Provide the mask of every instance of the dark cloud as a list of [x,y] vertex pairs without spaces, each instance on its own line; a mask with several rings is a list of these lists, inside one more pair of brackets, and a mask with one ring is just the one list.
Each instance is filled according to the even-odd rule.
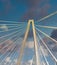
[[24,0],[24,2],[28,8],[38,7],[39,6],[44,2],[45,2],[45,3],[49,1],[47,0]]
[[51,37],[57,40],[57,28],[56,30],[53,30],[52,34],[51,32]]
[[[53,30],[52,34],[51,32],[51,37],[56,40],[57,40],[57,28],[56,30]],[[52,50],[55,54],[56,56],[57,50],[57,45],[54,41],[53,44],[54,45],[52,49]],[[56,57],[57,59],[57,56]]]
[[[50,8],[49,0],[0,0],[0,2],[2,2],[4,4],[2,5],[4,9],[3,9],[3,11],[1,11],[2,14],[1,15],[3,14],[4,15],[4,14],[7,14],[13,11],[12,10],[16,8],[17,9],[18,6],[21,6],[22,7],[24,5],[25,6],[26,6],[25,9],[27,9],[25,12],[22,16],[21,15],[19,21],[25,21],[29,19],[34,19],[37,20],[40,19],[41,17],[46,16],[48,14],[48,10]],[[21,4],[21,5],[18,5]],[[21,6],[21,5],[23,5]],[[27,7],[27,8],[26,8]],[[20,9],[21,9],[21,8]],[[17,11],[17,10],[16,11]]]
[[42,0],[24,0],[26,5],[28,6],[26,7],[30,7],[29,8],[37,6],[41,1]]
[[52,48],[53,53],[54,52],[57,52],[57,44],[56,46]]
[[[56,58],[57,58],[57,43],[56,43],[53,41],[49,39],[47,39],[48,43],[47,44],[48,48],[49,48]],[[57,29],[55,30],[53,30],[51,34],[51,37],[56,40],[57,40]]]
[[[48,13],[49,7],[50,9],[50,3],[49,5],[48,0],[29,0],[29,2],[27,2],[28,9],[27,12],[25,12],[23,16],[21,18],[22,22],[23,21],[30,19],[38,20],[39,19],[42,17],[46,16]],[[45,3],[44,4],[44,2],[45,2]]]

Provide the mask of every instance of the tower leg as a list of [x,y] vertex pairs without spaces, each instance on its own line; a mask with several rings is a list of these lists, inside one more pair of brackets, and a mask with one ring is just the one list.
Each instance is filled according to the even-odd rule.
[[33,31],[34,43],[35,54],[36,60],[36,64],[34,65],[41,65],[40,62],[40,60],[38,50],[38,46],[36,38],[36,32],[34,24],[34,20],[32,20],[32,27]]

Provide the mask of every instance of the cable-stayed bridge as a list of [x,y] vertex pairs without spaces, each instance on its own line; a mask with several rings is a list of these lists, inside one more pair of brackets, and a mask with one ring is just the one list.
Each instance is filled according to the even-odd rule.
[[[41,22],[43,23],[43,21],[47,20],[45,19],[49,19],[49,18],[54,16],[57,15],[57,11],[55,12],[54,12],[43,18],[42,18],[36,22],[32,19],[30,20],[27,21],[29,22],[16,22],[12,21],[14,22],[10,21],[6,21],[0,20],[0,65],[51,65],[51,64],[56,65],[57,65],[57,56],[51,51],[51,47],[50,47],[52,44],[52,48],[54,45],[53,44],[57,45],[57,40],[53,38],[49,35],[41,30],[39,29],[41,28],[45,28],[47,31],[47,29],[51,29],[56,30],[57,28],[57,26],[50,26],[37,24]],[[25,60],[24,59],[23,56],[24,58],[24,52],[26,48],[27,44],[27,39],[29,35],[30,27],[32,27],[32,33],[30,34],[33,34],[33,43],[34,41],[33,46],[34,50],[34,54],[32,58],[30,63],[28,64],[24,64],[23,62],[23,64],[21,63]],[[47,58],[45,53],[47,50],[47,53],[49,57],[50,58]],[[51,45],[48,45],[50,40],[51,44]],[[22,62],[22,57],[23,59],[23,60]],[[49,33],[48,30],[47,32]],[[46,37],[43,37],[44,36]]]

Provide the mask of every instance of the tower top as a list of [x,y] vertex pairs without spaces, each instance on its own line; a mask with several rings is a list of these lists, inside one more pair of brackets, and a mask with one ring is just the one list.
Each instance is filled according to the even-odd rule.
[[30,23],[34,22],[34,19],[31,19],[27,22],[31,22]]

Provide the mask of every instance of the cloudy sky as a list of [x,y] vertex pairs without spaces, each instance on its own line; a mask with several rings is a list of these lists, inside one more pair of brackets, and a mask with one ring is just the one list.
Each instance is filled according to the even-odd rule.
[[[37,27],[36,25],[50,26],[57,27],[57,15],[55,15],[41,22],[38,22],[38,20],[48,15],[49,14],[53,13],[53,12],[57,11],[57,0],[0,0],[0,65],[8,65],[6,64],[12,65],[16,65],[18,56],[19,56],[20,50],[21,44],[22,46],[22,41],[24,36],[25,30],[26,32],[27,21],[30,19],[34,19],[35,21],[35,27],[39,29],[50,36],[54,38],[54,37],[57,37],[57,33],[54,29],[54,32],[52,33],[53,29],[48,29]],[[34,60],[35,62],[34,53],[35,55],[34,51],[34,47],[33,43],[34,45],[33,38],[32,29],[30,26],[30,32],[29,30],[28,38],[26,44],[26,45],[22,59],[22,65],[31,65]],[[38,32],[36,33],[39,33],[45,42],[49,42],[47,43],[46,43],[49,48],[57,59],[57,50],[56,52],[57,48],[57,45],[55,44],[51,44],[51,42],[54,43],[54,42],[50,40],[50,42],[46,41],[48,40],[45,41],[46,36],[45,36],[42,34]],[[44,50],[45,54],[46,57],[49,62],[50,65],[52,65],[52,64],[54,65],[54,62],[51,57],[49,53],[43,45],[41,43],[41,46],[39,46],[39,52],[42,48]],[[45,65],[46,65],[44,58],[43,56],[42,58],[42,54],[40,51],[39,55],[41,56],[42,63],[40,64]],[[16,24],[18,23],[20,22],[22,22],[24,23],[20,23],[20,25]],[[56,34],[56,35],[51,35],[54,34]],[[35,63],[34,61],[33,65]],[[10,44],[12,43],[13,45]],[[13,23],[17,23],[15,24]],[[40,44],[40,41],[39,42]]]

